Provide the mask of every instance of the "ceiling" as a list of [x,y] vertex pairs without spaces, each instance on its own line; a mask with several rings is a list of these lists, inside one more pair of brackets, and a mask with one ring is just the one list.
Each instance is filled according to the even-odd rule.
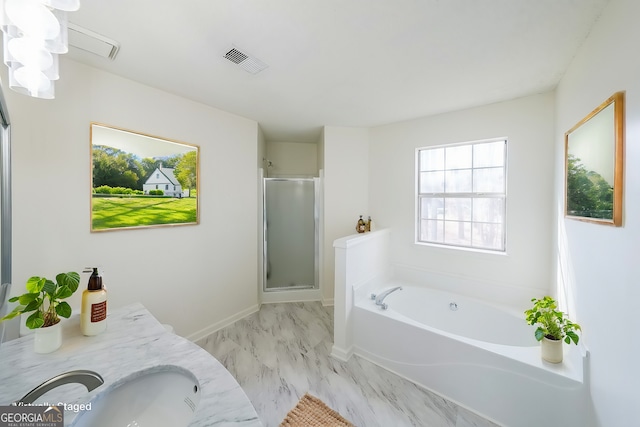
[[[80,10],[69,15],[70,22],[117,41],[121,47],[114,61],[72,48],[66,57],[192,100],[255,120],[259,123],[268,141],[316,142],[324,125],[368,127],[481,105],[547,91],[555,87],[608,0],[174,0],[83,0]],[[253,75],[223,57],[233,46],[269,65],[264,71]]]

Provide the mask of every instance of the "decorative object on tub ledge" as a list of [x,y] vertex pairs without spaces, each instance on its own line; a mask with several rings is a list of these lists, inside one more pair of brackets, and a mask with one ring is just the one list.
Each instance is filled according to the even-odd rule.
[[69,318],[72,311],[70,305],[62,300],[71,296],[78,289],[80,278],[78,272],[58,273],[55,282],[46,278],[35,276],[29,278],[26,283],[26,293],[9,299],[9,302],[16,302],[20,304],[4,317],[0,321],[9,320],[21,314],[33,312],[26,320],[27,327],[35,330],[34,339],[34,349],[36,353],[49,353],[55,351],[61,346],[62,340],[61,317]]
[[541,299],[534,298],[530,301],[534,303],[532,308],[525,311],[526,320],[529,325],[538,325],[535,334],[536,339],[541,342],[541,355],[544,360],[553,363],[562,363],[563,355],[562,341],[568,344],[572,342],[577,345],[579,337],[575,332],[582,329],[578,324],[573,322],[561,311],[557,310],[557,305],[555,300],[549,296],[546,296]]
[[363,215],[360,215],[358,222],[357,220],[356,231],[359,233],[365,233],[366,231],[366,224],[363,218]]
[[350,422],[343,418],[340,414],[329,407],[320,399],[307,393],[303,396],[295,407],[290,411],[282,422],[279,427],[319,427],[323,426],[340,427],[355,427]]

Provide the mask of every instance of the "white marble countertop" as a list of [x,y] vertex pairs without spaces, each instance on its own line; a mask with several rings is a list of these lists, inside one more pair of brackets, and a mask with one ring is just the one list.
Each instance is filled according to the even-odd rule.
[[[140,370],[162,365],[174,365],[191,371],[200,382],[201,399],[195,411],[191,427],[218,426],[261,427],[257,414],[246,395],[237,382],[218,360],[197,345],[179,336],[166,332],[160,323],[140,303],[109,312],[107,330],[101,334],[93,337],[86,337],[80,334],[79,315],[74,315],[63,322],[63,345],[51,354],[36,354],[33,349],[33,336],[27,336],[4,343],[0,347],[0,405],[7,405],[19,399],[36,386],[54,376],[71,370],[84,369],[95,371],[103,377],[105,383],[91,392],[79,384],[68,384],[49,391],[35,402],[62,403],[70,405],[86,403],[99,394],[113,388],[114,383]],[[72,410],[65,409],[65,426],[69,425],[78,414]]]

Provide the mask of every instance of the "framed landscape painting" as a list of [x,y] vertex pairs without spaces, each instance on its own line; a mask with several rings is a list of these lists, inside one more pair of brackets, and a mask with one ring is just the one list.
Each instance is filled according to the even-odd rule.
[[199,180],[199,147],[194,145],[91,122],[91,232],[137,228],[199,224],[198,184]]
[[624,163],[624,92],[617,92],[598,107],[565,134],[565,216],[571,219],[615,226],[622,226],[623,169]]

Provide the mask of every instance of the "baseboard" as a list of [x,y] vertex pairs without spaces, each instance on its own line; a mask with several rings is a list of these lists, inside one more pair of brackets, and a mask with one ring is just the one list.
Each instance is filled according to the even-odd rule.
[[353,354],[353,347],[348,348],[350,349],[345,350],[341,348],[338,347],[334,344],[331,351],[330,356],[342,362],[348,362],[348,361]]
[[305,302],[314,301],[321,301],[321,293],[319,289],[302,289],[300,290],[282,290],[266,292],[264,291],[260,292],[259,298],[262,304],[269,303]]
[[259,311],[261,305],[257,304],[224,319],[213,324],[196,332],[185,337],[187,339],[193,342],[197,341],[204,338],[213,333],[223,328],[232,324],[241,319]]

